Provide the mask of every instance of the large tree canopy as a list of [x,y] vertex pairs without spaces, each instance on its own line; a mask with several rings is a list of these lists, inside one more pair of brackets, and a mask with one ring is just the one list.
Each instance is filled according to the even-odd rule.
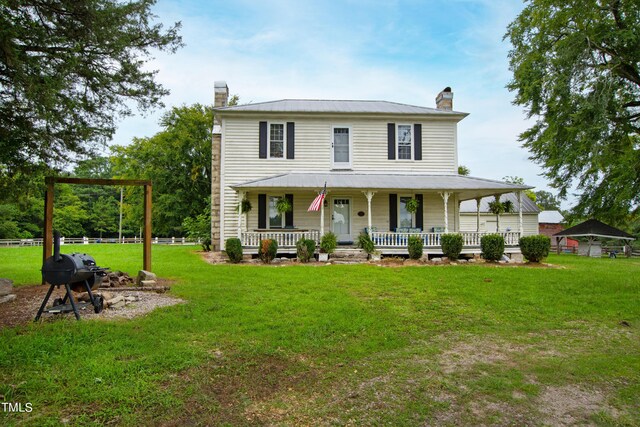
[[156,0],[121,1],[110,0],[0,0],[0,191],[17,174],[35,165],[48,166],[90,153],[113,135],[117,118],[131,113],[130,106],[136,105],[141,112],[161,105],[160,98],[168,92],[154,80],[156,72],[144,67],[154,49],[174,52],[182,43],[178,35],[179,23],[167,29],[153,21],[155,17],[149,10]]
[[532,0],[509,27],[505,36],[514,45],[509,56],[513,78],[508,87],[516,93],[515,103],[526,107],[528,116],[536,123],[521,135],[521,140],[532,154],[532,158],[545,168],[545,174],[563,198],[574,185],[580,192],[575,212],[584,216],[594,216],[620,223],[631,213],[637,215],[640,201],[640,3],[636,0]]

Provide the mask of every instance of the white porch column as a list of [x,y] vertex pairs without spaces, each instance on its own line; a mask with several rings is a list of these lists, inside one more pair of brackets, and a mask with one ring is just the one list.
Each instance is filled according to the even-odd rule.
[[522,202],[522,198],[523,192],[519,190],[518,195],[519,215],[519,234],[521,238],[523,235],[523,219]]
[[448,234],[448,201],[450,194],[449,192],[444,192],[440,194],[443,199],[444,203],[444,232]]
[[237,229],[237,236],[240,240],[241,239],[242,229],[242,215],[243,217],[242,208],[242,201],[244,198],[245,193],[242,191],[238,191],[238,208]]
[[[325,224],[324,215],[324,200],[323,200],[320,205],[320,238],[321,236],[321,239],[324,234],[324,222]],[[325,199],[326,201],[326,197],[325,195]]]
[[476,220],[477,224],[476,231],[478,234],[480,231],[480,211],[481,199],[480,197],[475,199],[476,201]]
[[368,209],[367,207],[368,221],[368,230],[370,234],[372,226],[372,222],[371,205],[372,199],[375,193],[374,191],[369,190],[367,191],[363,191],[363,193],[367,199],[367,203]]

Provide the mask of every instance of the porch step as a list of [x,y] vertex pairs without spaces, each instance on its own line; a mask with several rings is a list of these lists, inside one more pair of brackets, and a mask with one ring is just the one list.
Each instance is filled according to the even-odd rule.
[[336,261],[364,261],[368,259],[367,254],[364,250],[357,248],[337,248],[330,258]]

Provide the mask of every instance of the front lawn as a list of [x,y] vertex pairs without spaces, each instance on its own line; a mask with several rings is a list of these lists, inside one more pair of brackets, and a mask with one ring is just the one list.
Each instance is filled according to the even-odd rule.
[[[133,320],[58,321],[0,330],[0,393],[7,402],[32,403],[32,413],[0,413],[0,424],[55,425],[59,424],[184,425],[241,425],[264,424],[307,425],[479,425],[570,424],[639,425],[640,415],[640,259],[586,259],[568,255],[548,259],[560,268],[493,267],[472,265],[391,268],[366,265],[298,266],[207,265],[192,247],[153,247],[153,266],[159,276],[175,280],[171,292],[188,303],[162,309]],[[0,248],[0,277],[9,277],[21,285],[39,282],[40,248]],[[141,246],[94,245],[72,248],[93,254],[98,264],[135,273],[141,266]]]

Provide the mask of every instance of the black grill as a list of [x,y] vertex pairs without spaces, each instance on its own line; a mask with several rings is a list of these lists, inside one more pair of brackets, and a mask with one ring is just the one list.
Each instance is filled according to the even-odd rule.
[[[35,318],[37,322],[43,312],[58,313],[65,313],[73,311],[77,319],[81,319],[77,308],[84,308],[89,304],[93,305],[95,313],[101,312],[104,304],[102,297],[93,295],[92,290],[99,282],[98,278],[103,278],[107,273],[108,268],[98,267],[93,257],[82,253],[60,254],[60,234],[56,231],[54,235],[54,254],[45,261],[42,268],[42,278],[51,285]],[[53,306],[45,310],[48,301],[54,288],[65,285],[66,293],[64,298],[54,300]],[[87,290],[91,303],[78,303],[74,299],[71,291],[80,292]]]

